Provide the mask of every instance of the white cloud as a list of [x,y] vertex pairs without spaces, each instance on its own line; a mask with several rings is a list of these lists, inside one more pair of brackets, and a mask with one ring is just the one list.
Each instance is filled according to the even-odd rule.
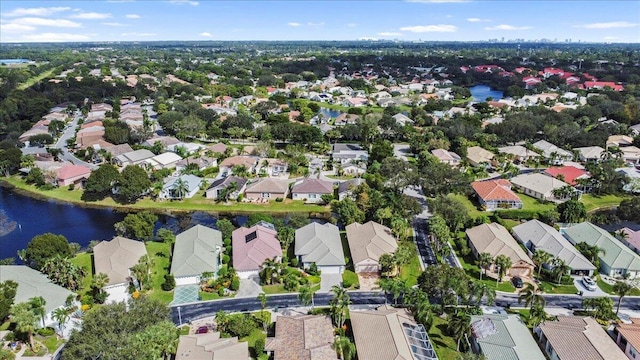
[[129,32],[127,33],[123,33],[119,34],[122,36],[135,37],[146,37],[155,36],[158,34],[152,33],[143,33],[133,32]]
[[103,19],[110,18],[112,14],[108,13],[87,12],[82,12],[80,13],[74,14],[69,16],[69,18],[80,19],[85,19],[89,20],[98,19]]
[[348,23],[347,26],[348,27],[352,28],[357,27],[357,24],[355,23]]
[[302,25],[301,23],[294,22],[290,22],[286,25],[293,27],[298,27]]
[[491,22],[491,20],[490,19],[474,18],[467,18],[466,20],[469,22]]
[[199,34],[200,36],[205,37],[212,37],[212,34],[208,32],[203,32]]
[[624,21],[620,21],[616,22],[593,23],[590,24],[578,25],[574,26],[575,27],[589,29],[601,29],[622,28],[626,28],[635,27],[639,25],[637,24]]
[[522,30],[531,29],[531,27],[530,26],[526,26],[518,27],[510,25],[505,24],[501,24],[493,27],[486,27],[483,29],[488,30],[503,30],[507,31],[516,30]]
[[22,38],[27,41],[42,42],[55,42],[78,41],[83,41],[91,39],[89,36],[80,34],[60,33],[39,33],[41,34],[24,35]]
[[4,24],[0,24],[0,32],[10,32],[19,33],[27,31],[35,31],[37,27],[26,25],[17,24],[13,23],[5,23],[7,24],[2,23]]
[[442,24],[438,25],[431,25],[413,26],[409,26],[400,28],[401,31],[406,31],[415,33],[438,32],[453,32],[457,31],[457,27],[453,25],[445,25]]
[[169,0],[169,3],[180,5],[188,4],[189,5],[194,6],[198,6],[199,4],[199,2],[198,1],[186,0]]
[[398,32],[380,32],[376,34],[381,37],[396,37],[403,36],[403,34]]
[[129,26],[131,25],[115,22],[104,22],[103,25],[117,27],[124,27]]
[[126,13],[125,18],[132,19],[137,19],[141,18],[141,16],[137,14],[127,14]]
[[307,25],[311,27],[321,27],[325,25],[325,23],[323,22],[316,23],[310,22],[309,21]]
[[70,7],[39,7],[37,8],[17,8],[7,13],[4,13],[1,15],[9,17],[28,16],[48,16],[53,14],[59,12],[67,11],[71,9]]
[[18,18],[10,22],[14,24],[33,26],[41,26],[58,27],[75,28],[79,28],[83,26],[80,23],[64,19],[51,19],[31,17],[26,17],[22,18]]

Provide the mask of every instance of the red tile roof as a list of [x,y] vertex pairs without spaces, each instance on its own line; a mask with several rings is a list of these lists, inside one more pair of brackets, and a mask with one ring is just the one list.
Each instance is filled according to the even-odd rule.
[[85,175],[89,175],[92,171],[90,169],[84,166],[76,165],[66,165],[57,170],[57,177],[59,180],[63,180],[72,178]]
[[511,190],[511,184],[508,180],[502,179],[496,179],[498,180],[477,181],[472,183],[471,185],[474,190],[478,195],[481,198],[485,201],[496,200],[510,200],[521,201],[519,197]]
[[603,89],[606,87],[610,87],[612,90],[617,91],[621,91],[625,88],[621,85],[616,84],[615,82],[593,81],[586,81],[584,86],[588,89],[592,89],[594,88],[599,89],[599,88]]
[[564,176],[564,181],[572,186],[576,185],[576,179],[580,177],[588,174],[588,172],[584,170],[571,166],[564,166],[560,167],[552,167],[545,170],[545,174],[556,178],[560,175]]

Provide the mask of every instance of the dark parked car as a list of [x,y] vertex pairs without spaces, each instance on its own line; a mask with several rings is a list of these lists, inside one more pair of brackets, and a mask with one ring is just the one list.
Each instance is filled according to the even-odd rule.
[[203,334],[208,333],[209,329],[207,326],[201,326],[196,330],[196,334]]
[[516,288],[522,288],[523,286],[523,282],[521,278],[517,276],[516,276],[511,279],[511,280],[513,284]]

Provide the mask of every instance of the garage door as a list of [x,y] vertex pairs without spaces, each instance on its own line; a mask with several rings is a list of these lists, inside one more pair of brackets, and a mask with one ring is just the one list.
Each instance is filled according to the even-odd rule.
[[317,268],[321,271],[321,274],[340,274],[341,272],[341,267],[339,266],[321,266]]

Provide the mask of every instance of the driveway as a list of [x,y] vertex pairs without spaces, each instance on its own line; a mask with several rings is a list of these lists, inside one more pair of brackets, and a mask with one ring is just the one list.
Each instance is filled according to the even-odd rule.
[[410,145],[406,144],[395,144],[393,145],[394,151],[394,156],[402,160],[407,161],[407,155],[411,154],[410,147]]
[[246,279],[240,279],[240,287],[235,297],[237,298],[244,297],[249,297],[256,298],[259,294],[263,292],[262,288],[259,284],[259,279],[257,275],[256,275]]
[[341,286],[342,282],[342,275],[340,274],[321,274],[321,284],[320,288],[317,292],[330,292],[331,288],[335,285]]
[[584,286],[581,281],[582,277],[577,276],[573,276],[574,282],[575,287],[579,290],[577,291],[582,291],[584,297],[599,297],[610,296],[610,295],[603,291],[598,287],[597,287],[595,291],[588,290]]

